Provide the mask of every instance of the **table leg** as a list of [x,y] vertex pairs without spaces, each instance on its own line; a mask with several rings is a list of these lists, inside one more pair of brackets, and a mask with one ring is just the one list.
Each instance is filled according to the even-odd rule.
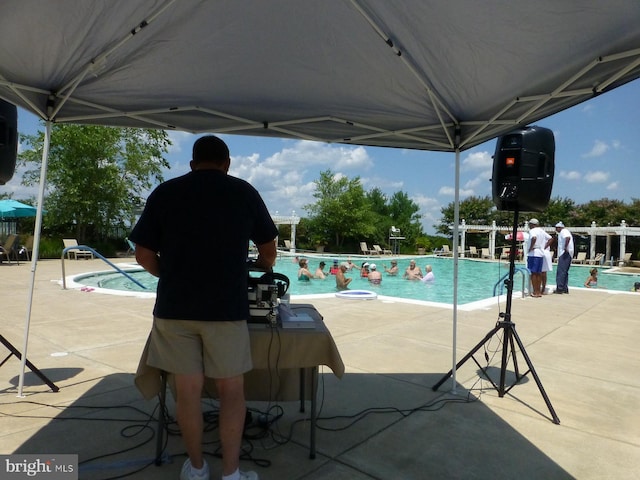
[[156,434],[157,438],[156,445],[156,450],[155,465],[160,466],[162,462],[161,456],[162,454],[162,446],[164,438],[165,419],[166,399],[167,373],[163,371],[161,374],[161,388],[159,394],[159,407],[157,429]]
[[316,456],[316,414],[317,416],[316,407],[317,390],[318,376],[318,370],[317,366],[311,368],[311,413],[310,411],[311,419],[310,442],[310,458],[315,460]]
[[300,412],[304,412],[305,410],[305,396],[306,398],[305,391],[305,368],[300,368],[299,371],[300,379],[299,377],[300,385]]

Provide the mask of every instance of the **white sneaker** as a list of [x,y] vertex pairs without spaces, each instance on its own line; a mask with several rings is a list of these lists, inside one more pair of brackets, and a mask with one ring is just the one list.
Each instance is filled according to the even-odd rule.
[[208,464],[205,460],[203,465],[204,471],[198,474],[194,473],[190,459],[187,459],[184,463],[181,470],[180,476],[180,480],[210,480],[210,473]]
[[240,471],[240,479],[243,480],[259,480],[259,478],[256,472],[252,471],[248,471],[246,472]]

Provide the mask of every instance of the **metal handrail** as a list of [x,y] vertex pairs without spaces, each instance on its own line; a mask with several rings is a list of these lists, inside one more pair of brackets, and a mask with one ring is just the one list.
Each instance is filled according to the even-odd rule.
[[62,268],[62,275],[63,289],[66,289],[65,260],[65,255],[68,251],[73,250],[78,250],[91,252],[93,255],[102,260],[110,266],[140,287],[146,290],[148,288],[130,275],[111,262],[92,248],[85,245],[78,245],[64,248],[62,252],[61,258]]
[[[524,267],[519,267],[514,269],[514,275],[519,272],[522,274],[522,295],[524,298],[525,284],[525,273],[528,280],[530,276],[530,272],[528,268]],[[508,271],[506,274],[502,276],[498,282],[494,285],[493,296],[496,296],[496,290],[500,285],[500,290],[499,294],[503,294],[504,280],[508,277],[509,273]],[[527,281],[527,286],[529,283]]]

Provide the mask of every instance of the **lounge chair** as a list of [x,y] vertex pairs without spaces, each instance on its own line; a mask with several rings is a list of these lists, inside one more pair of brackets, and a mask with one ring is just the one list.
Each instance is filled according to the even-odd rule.
[[373,247],[376,254],[381,255],[386,254],[390,255],[392,254],[391,250],[383,249],[380,245],[376,244],[374,244]]
[[433,253],[438,256],[451,256],[453,253],[450,249],[448,245],[444,245],[443,244],[440,250],[435,249]]
[[0,246],[0,261],[5,257],[10,264],[12,256],[19,265],[19,257],[17,249],[17,244],[18,236],[14,234],[10,234],[7,238],[4,244]]
[[586,257],[587,253],[585,252],[578,252],[575,258],[572,259],[572,263],[580,264],[584,264],[586,260]]
[[506,247],[503,248],[499,258],[501,260],[505,259],[508,260],[510,259],[510,248]]
[[604,262],[604,254],[602,253],[596,253],[595,257],[593,258],[588,259],[587,263],[590,265],[602,265]]
[[476,247],[474,246],[470,246],[469,249],[469,256],[472,257],[478,257],[479,255],[479,254]]
[[363,254],[367,255],[371,255],[373,252],[368,246],[366,242],[360,242],[360,249]]
[[489,248],[482,248],[481,251],[481,258],[485,259],[483,258],[491,259]]
[[[72,258],[76,260],[80,258],[89,259],[93,259],[94,257],[92,252],[84,250],[76,249],[71,249],[66,251],[66,256],[70,259]],[[63,239],[64,247],[65,249],[71,247],[78,246],[78,243],[76,239]]]
[[31,254],[33,250],[34,239],[34,235],[29,235],[24,243],[25,244],[21,246],[20,253],[24,253],[28,261],[32,260],[31,259]]
[[631,265],[631,259],[632,253],[630,252],[626,252],[622,257],[620,260],[623,264],[623,266],[630,265]]

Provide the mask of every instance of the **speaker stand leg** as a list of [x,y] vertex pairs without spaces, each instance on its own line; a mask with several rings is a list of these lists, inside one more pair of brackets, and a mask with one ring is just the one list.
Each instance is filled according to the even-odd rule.
[[[515,329],[515,325],[511,320],[511,312],[513,288],[513,278],[515,270],[515,262],[517,247],[517,237],[518,209],[514,213],[514,217],[510,258],[510,267],[508,279],[504,282],[507,286],[507,294],[506,311],[499,314],[504,320],[498,321],[495,327],[468,353],[456,364],[456,370],[460,368],[468,359],[472,359],[497,391],[501,398],[526,375],[530,372],[533,377],[553,419],[553,423],[559,425],[560,421],[546,393],[520,338]],[[503,330],[501,364],[499,385],[495,384],[488,374],[485,367],[481,366],[473,355],[501,330]],[[516,380],[510,387],[506,388],[506,371],[509,359],[509,352],[513,361]],[[517,344],[529,370],[520,376],[517,362],[515,344]],[[437,383],[431,388],[434,392],[453,374],[453,368]]]
[[[59,388],[47,377],[27,359],[25,363],[28,368],[35,374],[46,384],[51,388],[53,392],[58,392]],[[11,356],[15,356],[19,359],[22,360],[22,355],[5,337],[0,334],[0,342],[11,352],[0,364],[0,368],[4,365]]]

